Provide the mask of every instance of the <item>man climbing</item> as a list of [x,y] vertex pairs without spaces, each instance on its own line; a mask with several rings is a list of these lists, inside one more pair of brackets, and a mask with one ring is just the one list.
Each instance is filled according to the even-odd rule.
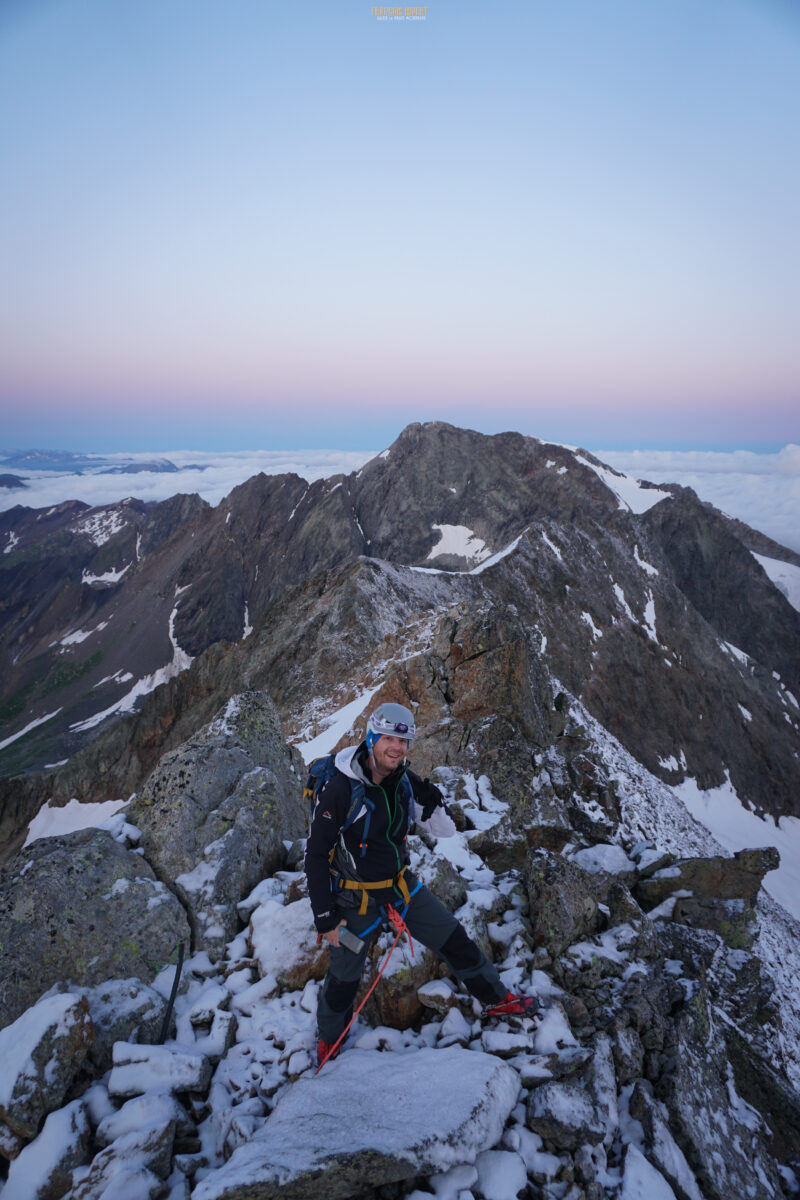
[[[336,769],[318,793],[305,854],[305,867],[316,929],[330,943],[330,964],[318,998],[318,1059],[324,1062],[349,1023],[372,932],[380,928],[390,905],[398,911],[412,936],[440,956],[490,1016],[535,1014],[536,999],[514,995],[503,986],[496,969],[445,906],[410,871],[406,837],[416,804],[421,811],[421,819],[428,820],[444,798],[438,788],[407,769],[406,752],[415,732],[412,713],[402,705],[384,702],[368,718],[366,739],[359,746],[346,748],[335,756]],[[341,944],[339,934],[345,928],[364,942],[355,952]],[[355,787],[362,798],[357,812],[348,817]]]

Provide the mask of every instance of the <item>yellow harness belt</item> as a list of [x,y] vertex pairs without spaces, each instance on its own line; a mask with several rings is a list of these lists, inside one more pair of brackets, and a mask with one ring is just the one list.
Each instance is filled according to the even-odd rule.
[[369,891],[385,889],[394,886],[398,888],[406,905],[410,900],[409,890],[404,878],[406,867],[404,866],[396,877],[382,881],[366,882],[344,879],[340,877],[338,881],[338,887],[342,889],[358,891],[362,892],[359,915],[364,915],[367,910]]

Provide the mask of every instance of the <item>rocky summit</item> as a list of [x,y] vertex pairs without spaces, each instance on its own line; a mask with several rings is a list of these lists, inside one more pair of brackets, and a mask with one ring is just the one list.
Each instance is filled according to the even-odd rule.
[[[4,655],[0,880],[0,1195],[3,1200],[251,1200],[316,1198],[498,1200],[768,1200],[800,1194],[800,926],[775,897],[790,903],[798,796],[798,615],[761,565],[795,558],[676,487],[653,487],[616,474],[588,453],[510,434],[488,437],[438,424],[410,426],[390,449],[355,474],[309,485],[294,476],[254,478],[213,509],[195,497],[90,510],[71,502],[40,514],[18,507],[0,517]],[[317,944],[302,868],[304,762],[362,737],[367,712],[382,700],[399,700],[416,714],[412,766],[438,783],[448,806],[409,835],[412,866],[487,951],[507,987],[538,998],[537,1017],[491,1021],[424,948],[380,931],[371,947],[361,995],[381,975],[337,1058],[315,1075],[316,1002],[328,952]],[[70,832],[27,839],[31,818],[77,799],[84,805]]]

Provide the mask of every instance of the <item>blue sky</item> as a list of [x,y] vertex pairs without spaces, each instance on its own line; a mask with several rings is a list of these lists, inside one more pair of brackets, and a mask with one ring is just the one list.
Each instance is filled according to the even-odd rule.
[[441,419],[491,432],[506,429],[597,447],[774,448],[800,439],[800,245],[795,226],[800,204],[800,21],[795,6],[775,0],[580,0],[430,4],[425,21],[380,21],[364,3],[166,0],[109,5],[106,0],[16,0],[0,11],[0,152],[6,167],[0,199],[0,393],[5,447],[46,444],[91,450],[144,450],[176,444],[216,449],[386,445],[411,420]]

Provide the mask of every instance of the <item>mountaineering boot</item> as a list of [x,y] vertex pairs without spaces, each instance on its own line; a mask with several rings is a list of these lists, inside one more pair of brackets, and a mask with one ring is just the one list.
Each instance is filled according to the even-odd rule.
[[508,991],[504,999],[488,1007],[485,1011],[485,1016],[490,1017],[521,1016],[535,1017],[539,1008],[538,998],[521,996]]
[[317,1063],[320,1068],[325,1061],[331,1061],[339,1055],[341,1047],[337,1048],[333,1054],[329,1054],[335,1043],[329,1043],[319,1039],[317,1046]]

